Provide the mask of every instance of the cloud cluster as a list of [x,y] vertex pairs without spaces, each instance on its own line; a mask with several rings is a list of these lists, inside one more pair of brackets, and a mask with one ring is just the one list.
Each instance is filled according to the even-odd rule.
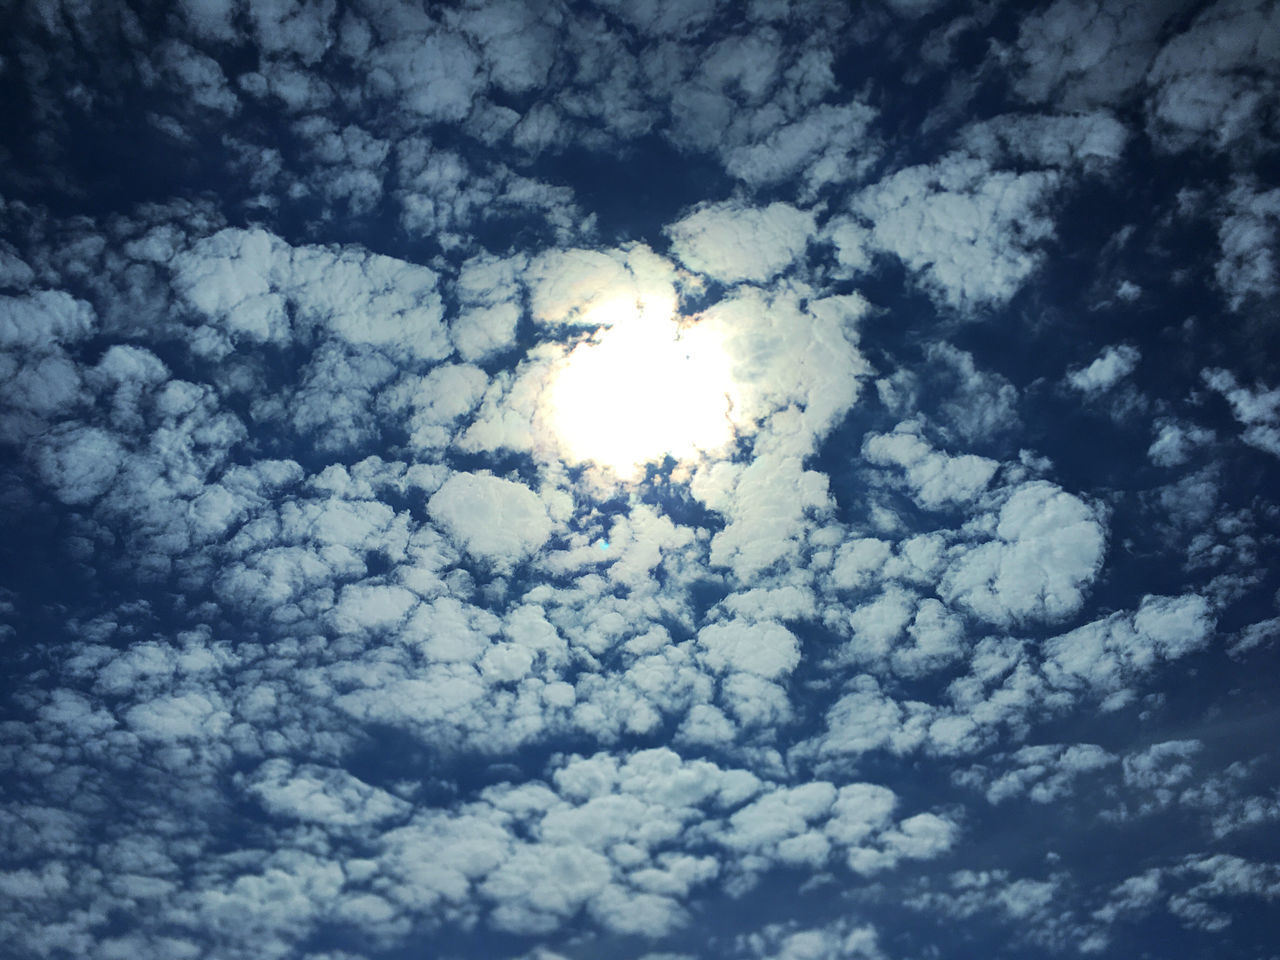
[[[1273,484],[1280,441],[1275,339],[1277,14],[1274,3],[1052,0],[993,28],[994,7],[963,11],[929,0],[880,4],[464,0],[448,4],[183,1],[170,12],[68,2],[17,4],[0,48],[0,74],[14,93],[0,160],[0,506],[6,529],[0,609],[5,684],[0,746],[0,936],[16,956],[370,959],[441,944],[460,955],[883,960],[996,937],[1037,953],[1117,952],[1147,916],[1211,935],[1280,893],[1265,841],[1280,820],[1273,751],[1259,738],[1277,629]],[[720,440],[702,445],[659,436],[627,470],[566,435],[566,402],[616,441],[708,392]],[[626,372],[564,398],[555,388],[574,360],[608,344]],[[644,367],[626,330],[657,317],[658,361]],[[690,359],[714,347],[715,382],[687,384],[711,368]]]

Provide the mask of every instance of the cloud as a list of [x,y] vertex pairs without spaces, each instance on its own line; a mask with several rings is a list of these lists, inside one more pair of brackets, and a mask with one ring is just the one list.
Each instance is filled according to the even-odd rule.
[[60,290],[44,290],[22,297],[0,296],[0,345],[7,349],[20,348],[48,348],[54,344],[75,342],[89,335],[95,324],[94,310],[88,303]]
[[1075,389],[1089,396],[1094,396],[1107,391],[1136,368],[1141,355],[1138,349],[1129,345],[1122,345],[1118,347],[1107,347],[1100,356],[1084,367],[1070,372],[1067,376],[1067,383]]
[[[757,0],[738,8],[689,0],[563,4],[184,0],[171,15],[140,17],[111,0],[88,14],[73,1],[29,5],[12,16],[0,63],[12,91],[0,206],[0,501],[7,537],[0,614],[9,692],[0,739],[0,936],[17,955],[352,959],[412,951],[428,940],[544,960],[599,954],[682,960],[700,943],[733,960],[874,959],[960,941],[1051,953],[1142,949],[1150,914],[1248,946],[1261,935],[1239,919],[1276,898],[1276,865],[1231,853],[1267,841],[1279,820],[1270,761],[1245,733],[1276,628],[1268,457],[1280,449],[1268,309],[1275,297],[1275,13],[1256,0],[1052,0],[994,24],[995,4],[961,12],[929,0],[868,5]],[[610,338],[638,302],[722,348],[732,381],[711,390],[729,438],[619,480],[567,459],[548,388],[571,354]],[[1097,821],[1128,857],[1091,858],[1078,830]],[[634,379],[636,425],[668,382]],[[1048,803],[1063,805],[1051,832],[1025,828]]]
[[870,244],[894,255],[922,280],[925,287],[939,302],[967,311],[987,304],[1000,304],[1010,299],[1041,263],[1037,245],[1054,234],[1054,223],[1042,212],[1050,193],[1060,183],[1058,174],[1041,171],[1021,173],[993,170],[985,161],[961,154],[949,154],[936,164],[914,166],[896,172],[858,194],[851,209],[870,225]]
[[1149,789],[1158,788],[1167,789],[1183,783],[1191,774],[1191,766],[1186,761],[1200,752],[1203,746],[1198,740],[1181,740],[1158,743],[1124,758],[1124,778],[1127,785]]
[[1085,684],[1103,693],[1121,691],[1134,674],[1151,670],[1161,660],[1179,659],[1203,648],[1209,642],[1214,620],[1209,604],[1202,595],[1188,594],[1180,596],[1146,596],[1133,614],[1117,614],[1085,625],[1045,642],[1045,671],[1051,680],[1068,687]]
[[546,509],[532,490],[522,484],[485,474],[456,473],[447,480],[428,502],[428,509],[432,517],[469,552],[478,558],[512,563],[529,556],[540,548],[551,535],[552,525]]
[[896,466],[904,469],[906,482],[920,505],[928,509],[939,509],[948,504],[961,504],[971,501],[981,493],[994,475],[998,465],[994,460],[969,454],[952,457],[932,449],[927,442],[920,438],[915,425],[903,422],[890,434],[871,434],[863,442],[862,455],[869,463],[885,466]]
[[1014,89],[1024,99],[1041,102],[1051,101],[1069,110],[1116,103],[1141,83],[1158,48],[1158,34],[1165,23],[1177,16],[1184,3],[1142,4],[1119,0],[1059,0],[1023,20],[1014,48],[1020,70],[1015,74]]
[[111,434],[94,427],[73,425],[45,436],[35,450],[36,465],[43,479],[52,488],[59,499],[69,504],[82,504],[93,500],[105,493],[123,465],[127,453]]
[[1059,167],[1083,166],[1087,169],[1110,166],[1121,159],[1130,135],[1125,126],[1106,112],[1099,111],[1084,114],[1064,115],[1004,115],[965,127],[960,138],[960,144],[971,153],[994,162],[1010,157],[1040,165]]
[[1082,743],[1069,745],[1049,744],[1022,747],[1009,756],[1007,771],[989,779],[984,777],[984,770],[976,768],[958,775],[958,780],[967,784],[984,787],[986,799],[993,804],[999,804],[1024,795],[1034,802],[1042,804],[1051,803],[1070,795],[1077,789],[1076,781],[1081,777],[1104,769],[1117,762],[1117,757],[1095,744]]
[[749,951],[746,955],[764,960],[841,960],[845,958],[865,958],[869,960],[881,960],[884,956],[878,945],[878,936],[874,927],[845,920],[816,927],[806,927],[796,922],[772,924],[741,938]]
[[1280,57],[1276,51],[1280,29],[1273,10],[1260,3],[1223,0],[1200,12],[1188,29],[1169,40],[1152,63],[1147,79],[1151,92],[1148,103],[1150,131],[1156,144],[1167,150],[1184,150],[1200,144],[1222,151],[1238,144],[1259,127],[1262,105],[1275,96]]
[[712,669],[722,672],[743,671],[771,679],[790,672],[799,661],[799,645],[794,635],[779,624],[766,621],[754,623],[741,620],[706,625],[698,632],[698,642],[705,651],[705,660]]
[[370,825],[389,818],[401,817],[411,809],[409,804],[383,791],[363,783],[343,770],[323,768],[307,764],[295,768],[289,761],[277,758],[266,762],[247,779],[245,791],[258,800],[273,815],[337,828]]
[[1045,481],[1031,481],[1015,489],[1001,508],[991,539],[978,543],[958,545],[951,550],[951,562],[938,588],[942,597],[993,623],[1006,623],[1028,619],[1058,620],[1076,611],[1084,602],[1084,591],[1101,566],[1106,536],[1097,513],[1079,499]]
[[762,209],[747,208],[730,203],[703,207],[668,228],[674,255],[689,268],[722,282],[730,283],[744,280],[763,282],[783,271],[804,252],[815,225],[813,215],[784,203],[774,203]]
[[1159,433],[1148,449],[1148,457],[1155,464],[1168,467],[1181,465],[1187,461],[1196,447],[1205,445],[1213,441],[1214,435],[1212,431],[1200,426],[1183,424],[1173,421],[1158,422]]
[[771,130],[760,140],[730,147],[724,151],[725,166],[728,173],[751,186],[758,187],[779,183],[798,175],[804,185],[803,196],[808,197],[823,187],[860,173],[877,151],[867,132],[877,113],[864,103],[841,104],[821,104],[797,119]]
[[1229,371],[1218,369],[1207,369],[1201,372],[1203,380],[1212,389],[1222,394],[1230,404],[1236,420],[1246,426],[1242,437],[1246,443],[1280,457],[1280,389],[1267,389],[1260,386],[1253,390],[1239,385],[1236,379]]
[[174,284],[189,306],[222,328],[218,337],[208,327],[198,342],[201,351],[226,356],[240,340],[281,345],[306,329],[295,330],[291,315],[301,324],[319,327],[352,346],[370,346],[417,359],[440,359],[449,352],[434,271],[385,256],[354,251],[341,252],[314,246],[293,248],[267,231],[230,229],[198,241],[173,259]]
[[1275,255],[1277,227],[1280,222],[1280,190],[1261,191],[1245,183],[1235,187],[1228,196],[1225,215],[1218,226],[1218,237],[1221,256],[1215,268],[1215,276],[1233,310],[1240,310],[1244,304],[1256,298],[1270,298],[1279,289]]

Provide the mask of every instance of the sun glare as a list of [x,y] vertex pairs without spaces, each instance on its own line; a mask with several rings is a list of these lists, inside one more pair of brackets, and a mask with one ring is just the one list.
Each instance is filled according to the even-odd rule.
[[563,455],[571,462],[591,462],[609,469],[622,479],[633,479],[645,464],[671,456],[678,460],[692,460],[725,447],[734,435],[731,419],[733,388],[729,361],[716,335],[708,328],[676,323],[674,301],[669,298],[643,298],[635,302],[617,299],[593,310],[588,319],[601,325],[597,335],[573,349],[552,376],[548,390],[551,421]]

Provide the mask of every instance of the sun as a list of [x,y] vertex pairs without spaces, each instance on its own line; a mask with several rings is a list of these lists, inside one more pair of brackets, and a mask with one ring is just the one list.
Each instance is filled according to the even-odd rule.
[[570,351],[552,373],[548,388],[550,422],[563,458],[572,463],[595,463],[624,480],[637,478],[645,464],[670,456],[679,461],[692,461],[724,450],[734,437],[733,410],[735,391],[730,361],[717,334],[710,327],[678,320],[673,297],[643,296],[636,299],[616,299],[594,308],[585,319],[598,327],[596,334]]

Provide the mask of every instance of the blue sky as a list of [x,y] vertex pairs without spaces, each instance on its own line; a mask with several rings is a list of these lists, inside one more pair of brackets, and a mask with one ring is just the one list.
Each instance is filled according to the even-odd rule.
[[13,958],[668,960],[944,960],[969,957],[1273,957],[1280,882],[1276,675],[1280,501],[1279,7],[1254,0],[1012,3],[639,0],[432,3],[185,0],[173,5],[14,3],[0,43],[0,934]]

